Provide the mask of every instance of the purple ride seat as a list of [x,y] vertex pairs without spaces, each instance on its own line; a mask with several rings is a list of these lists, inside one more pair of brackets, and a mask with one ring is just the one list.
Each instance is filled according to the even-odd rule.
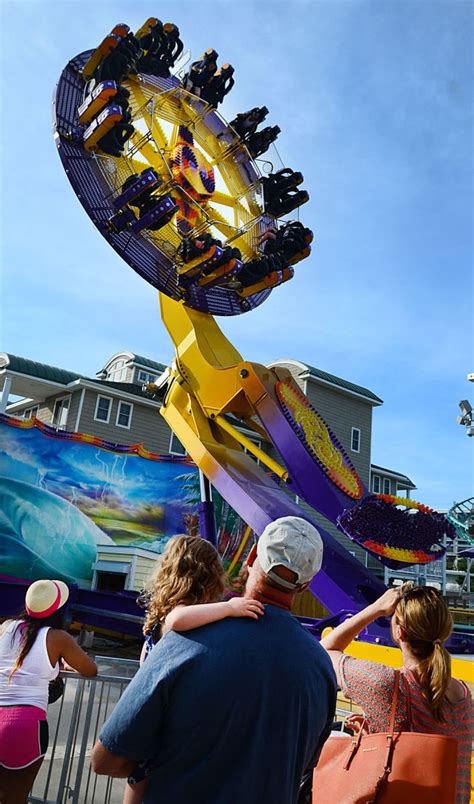
[[98,84],[96,88],[88,95],[84,101],[78,108],[79,120],[80,124],[85,124],[90,122],[95,116],[99,114],[108,103],[117,93],[117,85],[115,81],[108,80]]
[[169,195],[165,195],[160,199],[155,207],[140,217],[132,226],[132,231],[136,234],[145,229],[150,229],[155,230],[168,223],[172,216],[178,211],[178,207],[175,203],[174,199]]
[[84,148],[89,151],[96,147],[99,140],[119,122],[123,117],[121,106],[111,105],[103,110],[90,124],[85,131],[83,135],[83,140]]
[[158,186],[162,183],[153,168],[149,168],[142,172],[135,182],[112,201],[114,208],[118,210],[131,202],[144,191],[154,186]]

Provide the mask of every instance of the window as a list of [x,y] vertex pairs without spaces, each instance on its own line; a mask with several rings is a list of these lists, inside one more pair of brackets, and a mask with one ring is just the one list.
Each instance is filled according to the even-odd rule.
[[169,453],[173,455],[185,456],[187,453],[185,448],[176,435],[172,431],[171,436],[169,449]]
[[33,417],[37,416],[39,410],[39,406],[33,406],[35,407],[28,408],[24,410],[22,414],[22,418],[27,419],[33,418]]
[[376,475],[372,475],[372,491],[377,494],[380,493],[380,476]]
[[117,426],[129,429],[131,424],[133,405],[124,401],[120,401],[119,403],[117,416],[116,421]]
[[361,433],[360,429],[353,427],[351,434],[351,450],[355,452],[360,452],[360,437]]
[[112,402],[111,398],[106,397],[98,395],[96,405],[94,420],[103,422],[107,424],[109,423],[111,410]]
[[153,383],[157,380],[157,375],[148,372],[143,370],[139,370],[138,373],[138,381],[142,383]]
[[127,369],[124,360],[118,360],[110,367],[108,371],[107,380],[117,382],[125,381],[126,377]]
[[57,399],[54,405],[52,423],[53,427],[64,430],[66,428],[69,406],[70,399],[68,396],[67,398]]
[[388,478],[384,478],[383,481],[383,493],[386,494],[391,494],[390,481]]

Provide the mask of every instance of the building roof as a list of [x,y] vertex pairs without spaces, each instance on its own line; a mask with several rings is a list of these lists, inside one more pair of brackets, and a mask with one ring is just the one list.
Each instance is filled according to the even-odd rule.
[[372,474],[378,474],[388,476],[400,481],[406,484],[406,488],[416,489],[417,487],[409,477],[399,472],[373,464],[371,464],[371,470]]
[[142,356],[129,351],[122,351],[115,354],[107,360],[102,369],[98,371],[96,376],[99,376],[108,370],[106,369],[116,362],[116,360],[120,358],[125,360],[128,367],[134,365],[144,369],[150,369],[152,372],[160,374],[166,369],[166,364],[161,363]]
[[373,400],[379,404],[383,404],[383,400],[368,389],[364,387],[324,371],[318,368],[308,365],[308,369],[310,376],[320,379]]
[[[82,380],[93,385],[104,393],[111,389],[150,400],[150,396],[143,391],[140,385],[133,383],[107,381],[96,377],[92,378],[85,375],[59,368],[7,353],[0,353],[0,372],[4,370],[25,377],[32,377],[32,383],[23,381],[22,386],[18,388],[18,393],[25,396],[25,400],[29,399],[44,398],[44,394],[49,384],[66,388],[75,383]],[[57,393],[58,389],[50,388],[51,393]],[[38,383],[38,379],[44,383],[40,388]],[[156,367],[163,364],[153,363]],[[12,393],[17,393],[14,388]]]
[[66,385],[78,379],[90,379],[91,383],[97,381],[80,374],[34,361],[29,359],[6,353],[0,353],[0,369],[8,369],[9,371],[43,379],[50,382]]
[[134,354],[134,358],[133,362],[141,367],[153,369],[161,374],[167,367],[165,364]]
[[368,389],[364,387],[305,363],[292,359],[285,359],[274,361],[269,365],[288,364],[292,364],[301,368],[300,374],[308,376],[315,379],[338,387],[351,393],[356,394],[370,400],[376,405],[383,404],[383,400]]

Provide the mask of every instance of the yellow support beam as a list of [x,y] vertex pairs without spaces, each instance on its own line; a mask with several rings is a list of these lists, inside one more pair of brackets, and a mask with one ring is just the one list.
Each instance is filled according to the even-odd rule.
[[259,461],[273,472],[285,482],[288,480],[288,471],[285,469],[273,459],[259,448],[259,447],[236,428],[226,419],[220,415],[213,417],[215,422],[259,460]]

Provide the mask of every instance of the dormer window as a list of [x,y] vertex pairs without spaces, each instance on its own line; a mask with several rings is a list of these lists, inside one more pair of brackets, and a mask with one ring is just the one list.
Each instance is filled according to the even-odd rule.
[[126,380],[126,375],[127,371],[126,364],[125,360],[121,359],[116,361],[109,367],[107,377],[107,381],[118,382],[122,382]]

